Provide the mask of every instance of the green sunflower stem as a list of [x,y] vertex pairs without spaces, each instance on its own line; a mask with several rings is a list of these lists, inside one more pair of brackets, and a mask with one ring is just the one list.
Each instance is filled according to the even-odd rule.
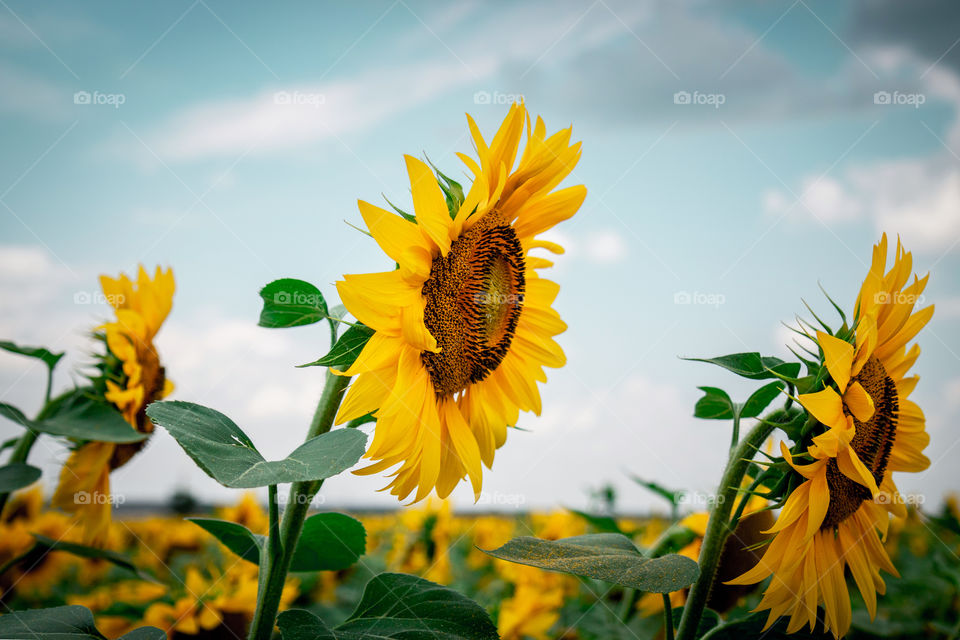
[[[269,640],[273,634],[283,589],[295,547],[301,533],[312,500],[322,486],[322,480],[298,482],[291,484],[287,505],[280,518],[275,486],[270,488],[270,504],[271,528],[266,548],[262,551],[257,605],[248,635],[249,640]],[[306,441],[330,430],[346,389],[350,381],[349,377],[335,375],[328,370],[323,393],[310,426]]]
[[[7,462],[7,464],[26,462],[32,448],[39,436],[39,432],[24,424],[25,431],[18,441]],[[37,415],[36,420],[38,421],[44,418],[47,414],[51,405],[51,398],[53,379],[53,370],[48,367],[47,376],[47,382],[43,407]],[[2,516],[3,511],[10,495],[9,492],[0,493],[0,516]]]
[[778,425],[765,419],[760,421],[733,450],[726,466],[714,504],[711,510],[699,560],[700,572],[698,579],[691,587],[680,621],[676,636],[677,640],[694,640],[715,576],[724,545],[731,531],[730,522],[731,513],[743,478],[753,457],[764,441]]

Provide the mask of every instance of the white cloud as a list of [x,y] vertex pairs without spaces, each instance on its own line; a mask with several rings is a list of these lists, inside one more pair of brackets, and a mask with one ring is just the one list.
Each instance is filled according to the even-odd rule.
[[[872,222],[877,232],[900,235],[907,246],[918,251],[934,253],[950,249],[960,238],[960,169],[944,165],[942,155],[931,158],[911,159],[855,167],[847,171],[839,178],[825,178],[816,184],[812,177],[805,181],[805,190],[801,192],[801,204],[795,205],[790,215],[793,220],[810,219],[814,216],[828,225],[840,225],[866,219]],[[782,214],[792,206],[794,200],[780,190],[763,193],[762,202],[765,212],[772,214]]]
[[584,253],[590,261],[602,264],[615,264],[623,261],[628,256],[628,247],[621,232],[610,229],[605,229],[588,234],[584,247]]

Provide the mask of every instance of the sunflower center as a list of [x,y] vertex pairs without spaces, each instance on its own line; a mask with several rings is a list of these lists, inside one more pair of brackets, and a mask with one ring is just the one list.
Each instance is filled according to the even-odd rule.
[[[146,415],[146,408],[148,404],[161,399],[165,383],[165,368],[161,365],[157,351],[150,345],[138,347],[138,361],[141,367],[141,380],[144,390],[144,398],[137,413],[135,427],[139,432],[151,433],[155,427]],[[143,449],[147,440],[137,442],[117,445],[109,463],[110,469],[116,469],[124,465],[139,452]]]
[[522,309],[525,286],[523,250],[514,230],[497,210],[484,216],[452,243],[448,256],[437,256],[432,262],[430,275],[421,290],[426,302],[424,322],[440,348],[440,353],[423,352],[421,356],[438,395],[445,396],[457,393],[471,384],[482,380],[501,363],[510,346]]
[[[878,486],[882,483],[896,434],[896,426],[899,402],[896,386],[877,357],[871,357],[855,378],[863,387],[874,402],[875,412],[867,422],[861,422],[854,416],[855,434],[851,442],[851,446],[865,466],[870,470]],[[830,459],[827,468],[827,481],[830,494],[830,503],[821,528],[834,527],[856,512],[862,503],[872,498],[869,489],[849,478],[840,472],[836,459]]]

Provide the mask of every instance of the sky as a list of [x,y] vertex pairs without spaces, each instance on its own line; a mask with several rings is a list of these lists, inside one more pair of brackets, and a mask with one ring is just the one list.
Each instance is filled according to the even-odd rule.
[[[328,331],[321,325],[279,331],[257,327],[260,287],[282,276],[313,281],[336,304],[334,282],[343,275],[391,268],[375,243],[350,225],[362,225],[355,201],[411,203],[402,154],[426,156],[451,177],[465,174],[456,152],[473,153],[465,113],[471,113],[489,139],[513,101],[520,99],[554,131],[571,125],[583,157],[564,185],[585,184],[589,192],[581,211],[547,236],[567,247],[548,276],[562,284],[556,305],[570,329],[558,338],[569,359],[542,387],[543,414],[523,415],[488,473],[479,505],[465,482],[452,495],[458,509],[584,507],[590,491],[611,483],[625,512],[664,508],[631,475],[689,491],[688,509],[714,490],[725,462],[730,425],[691,417],[700,385],[721,386],[742,401],[755,386],[720,369],[681,358],[750,351],[787,358],[791,324],[807,303],[822,317],[837,320],[820,286],[849,311],[868,268],[871,247],[885,231],[913,251],[916,271],[931,274],[925,302],[937,304],[934,318],[920,336],[918,400],[928,418],[930,470],[896,478],[901,489],[935,508],[947,491],[959,489],[951,462],[960,452],[960,9],[951,2],[752,2],[416,2],[412,0],[354,3],[181,0],[153,3],[0,0],[0,338],[69,352],[57,375],[57,390],[72,386],[93,347],[87,333],[111,314],[98,293],[97,275],[170,265],[178,281],[174,309],[156,341],[178,399],[206,404],[228,415],[248,433],[267,458],[282,458],[301,442],[323,383],[320,368],[295,369],[327,352]],[[113,475],[113,490],[129,500],[164,500],[176,489],[221,502],[238,497],[203,474],[161,428],[143,453]],[[0,400],[34,413],[43,401],[43,365],[0,352]],[[393,507],[384,478],[344,474],[324,485],[325,505]],[[67,449],[44,437],[31,454],[51,491]],[[18,434],[18,427],[4,421],[0,441]]]

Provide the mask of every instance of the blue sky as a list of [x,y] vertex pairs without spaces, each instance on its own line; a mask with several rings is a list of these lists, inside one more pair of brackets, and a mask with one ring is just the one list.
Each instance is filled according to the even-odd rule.
[[[325,332],[312,327],[276,333],[256,327],[259,286],[284,275],[313,281],[333,300],[339,275],[389,268],[374,243],[344,222],[360,223],[355,200],[410,202],[402,154],[426,155],[450,175],[463,175],[455,152],[471,152],[464,113],[471,112],[489,137],[517,95],[554,130],[572,124],[584,156],[567,184],[585,183],[590,193],[581,211],[552,234],[569,248],[551,275],[563,285],[557,306],[571,327],[560,339],[570,358],[543,389],[544,415],[524,417],[483,482],[491,504],[516,502],[529,506],[583,505],[587,490],[608,482],[620,487],[623,507],[637,511],[657,503],[627,479],[627,472],[693,491],[710,492],[721,469],[728,427],[691,418],[697,385],[712,384],[745,396],[750,385],[679,357],[753,350],[785,356],[788,333],[780,324],[805,311],[801,299],[829,315],[818,281],[849,310],[879,233],[901,234],[920,272],[933,271],[926,297],[938,310],[922,337],[918,397],[929,418],[931,470],[899,479],[903,487],[934,502],[955,486],[948,460],[960,450],[960,340],[960,120],[960,32],[950,4],[924,1],[924,11],[904,12],[895,2],[831,3],[486,2],[250,3],[215,1],[42,3],[3,0],[0,14],[0,336],[70,350],[72,365],[84,362],[87,329],[108,314],[105,305],[83,303],[96,289],[96,274],[133,270],[138,263],[172,265],[178,284],[175,308],[158,341],[180,399],[206,403],[232,416],[269,455],[282,456],[299,443],[318,393],[322,372],[292,368],[325,352]],[[216,500],[230,496],[202,474],[163,432],[140,457],[116,474],[115,488],[132,498],[159,498],[182,486]],[[34,411],[42,393],[42,370],[14,356],[0,355],[0,400]],[[329,503],[392,505],[378,478],[345,477],[325,487]],[[65,450],[45,440],[34,455],[52,479]],[[453,494],[465,509],[472,502],[469,488]]]

